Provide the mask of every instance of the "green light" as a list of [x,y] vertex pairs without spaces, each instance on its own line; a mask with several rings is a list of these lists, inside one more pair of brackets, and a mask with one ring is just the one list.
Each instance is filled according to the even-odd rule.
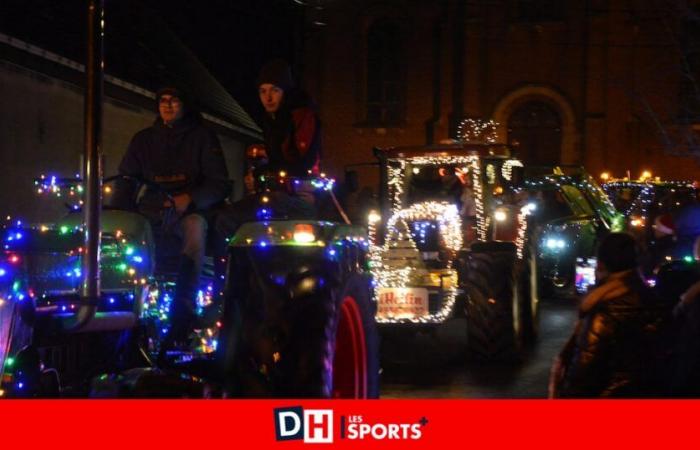
[[9,357],[6,359],[5,366],[8,367],[8,368],[11,367],[14,365],[15,359],[11,357]]
[[68,227],[64,225],[65,226],[61,226],[59,232],[60,230],[60,234],[67,234],[68,232]]
[[682,259],[687,263],[692,263],[694,260],[695,259],[691,256],[687,255]]
[[127,265],[124,263],[117,265],[118,270],[122,271],[123,272],[127,270]]
[[128,255],[132,255],[134,252],[134,248],[130,246],[128,247],[127,247],[125,252],[127,256]]
[[19,281],[15,281],[12,287],[13,291],[17,292],[20,288],[20,283]]

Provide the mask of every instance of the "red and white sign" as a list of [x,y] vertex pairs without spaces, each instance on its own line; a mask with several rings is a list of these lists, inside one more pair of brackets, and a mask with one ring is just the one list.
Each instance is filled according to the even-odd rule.
[[428,290],[424,288],[378,288],[378,302],[377,317],[384,319],[413,319],[428,315]]

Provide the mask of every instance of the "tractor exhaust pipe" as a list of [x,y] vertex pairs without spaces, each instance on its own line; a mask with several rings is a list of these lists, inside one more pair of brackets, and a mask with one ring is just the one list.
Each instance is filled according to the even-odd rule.
[[88,0],[88,34],[84,123],[84,144],[83,175],[85,182],[84,225],[85,233],[85,242],[82,263],[83,282],[81,289],[81,305],[74,318],[65,328],[74,331],[82,328],[92,320],[95,314],[100,293],[100,272],[99,267],[101,231],[100,221],[101,203],[101,185],[102,173],[101,160],[103,105],[103,82],[104,0]]

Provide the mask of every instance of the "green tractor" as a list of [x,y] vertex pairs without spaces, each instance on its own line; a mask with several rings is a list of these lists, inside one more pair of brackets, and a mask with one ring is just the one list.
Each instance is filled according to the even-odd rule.
[[[190,347],[158,361],[160,345],[168,328],[168,315],[176,275],[168,269],[168,247],[163,240],[165,234],[138,212],[106,207],[101,212],[100,294],[92,313],[85,316],[85,305],[79,294],[84,276],[80,269],[85,246],[81,207],[77,203],[63,219],[51,224],[28,225],[16,220],[5,227],[0,265],[0,394],[7,397],[162,397],[236,396],[241,397],[334,397],[369,398],[378,396],[378,347],[369,275],[366,269],[367,240],[363,229],[344,223],[333,204],[333,181],[325,178],[297,179],[281,176],[268,177],[267,184],[255,195],[261,211],[257,221],[243,224],[229,241],[227,264],[215,264],[209,257],[197,301],[198,324],[193,333]],[[266,203],[279,189],[292,190],[301,185],[309,185],[322,212],[319,218],[295,218],[276,211]],[[79,179],[63,180],[51,177],[37,181],[37,190],[79,198],[83,187]],[[103,192],[113,189],[107,181]]]
[[525,188],[535,207],[532,214],[533,234],[536,245],[538,274],[541,296],[549,298],[573,298],[587,290],[594,282],[595,255],[597,246],[601,239],[611,232],[619,232],[625,229],[624,217],[609,200],[605,193],[592,176],[579,166],[555,166],[553,167],[527,167],[525,174]]

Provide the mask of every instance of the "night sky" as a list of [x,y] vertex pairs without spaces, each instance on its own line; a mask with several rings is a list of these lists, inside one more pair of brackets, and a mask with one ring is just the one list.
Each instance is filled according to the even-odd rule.
[[[138,71],[146,72],[146,68],[120,67],[110,62],[125,59],[115,55],[141,51],[143,36],[130,36],[133,22],[138,21],[153,32],[157,32],[158,19],[162,19],[177,36],[200,60],[245,109],[254,114],[258,106],[254,83],[259,68],[268,60],[275,57],[283,57],[295,65],[300,47],[298,38],[305,28],[304,21],[305,7],[292,0],[209,0],[203,1],[181,0],[105,0],[106,25],[105,53],[108,72],[154,89],[139,79]],[[85,21],[87,0],[1,0],[0,5],[0,31],[80,62],[84,62],[85,48]]]

